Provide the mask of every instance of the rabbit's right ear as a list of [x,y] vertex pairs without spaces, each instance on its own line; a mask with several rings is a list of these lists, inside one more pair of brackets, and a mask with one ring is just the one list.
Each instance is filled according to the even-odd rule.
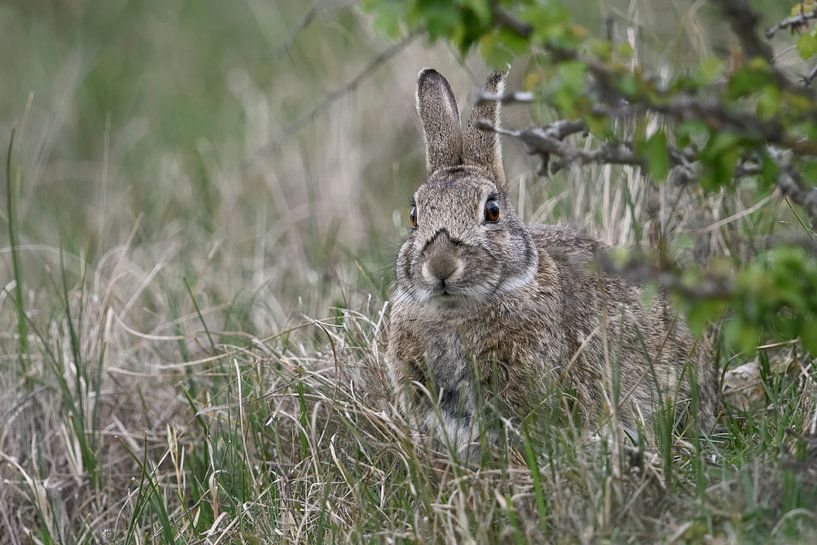
[[446,79],[435,70],[427,68],[420,71],[418,75],[417,93],[416,97],[418,113],[423,127],[426,152],[426,169],[429,176],[439,169],[462,164],[463,140],[457,104],[449,84]]

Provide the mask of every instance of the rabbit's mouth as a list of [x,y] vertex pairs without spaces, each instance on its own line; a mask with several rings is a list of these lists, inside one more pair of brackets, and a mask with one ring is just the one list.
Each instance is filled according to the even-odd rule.
[[444,307],[449,308],[460,306],[467,300],[451,282],[447,283],[444,281],[438,281],[429,291],[429,300],[434,303]]
[[440,281],[432,290],[431,293],[431,297],[443,300],[453,300],[458,298],[459,294],[454,290],[450,284],[445,284],[444,281]]
[[479,303],[484,297],[486,290],[479,286],[465,286],[460,283],[452,283],[440,281],[428,290],[428,294],[427,301],[439,307],[447,309],[464,309]]

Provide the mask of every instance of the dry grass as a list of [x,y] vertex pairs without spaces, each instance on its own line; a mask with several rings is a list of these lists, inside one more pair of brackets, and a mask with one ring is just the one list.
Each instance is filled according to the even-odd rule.
[[[476,58],[462,66],[446,47],[414,42],[297,131],[286,131],[333,90],[342,88],[388,45],[371,33],[368,21],[356,8],[325,1],[300,35],[289,31],[308,9],[299,2],[248,2],[240,8],[121,3],[117,10],[82,1],[51,8],[52,22],[21,3],[0,10],[0,46],[15,53],[0,63],[5,89],[0,95],[0,138],[5,146],[12,125],[18,129],[12,172],[20,193],[2,198],[17,205],[18,247],[9,244],[7,211],[1,212],[0,279],[0,543],[415,543],[644,542],[689,543],[798,542],[817,538],[817,446],[814,441],[817,391],[813,376],[773,378],[762,412],[726,415],[716,433],[704,438],[666,430],[659,445],[634,455],[559,422],[539,422],[536,435],[511,422],[478,465],[466,466],[444,448],[415,437],[395,407],[382,362],[389,275],[412,188],[421,180],[422,158],[413,105],[414,74],[424,65],[436,65],[465,95],[484,72]],[[763,231],[787,210],[776,196],[756,211],[753,190],[707,196],[690,187],[654,186],[633,169],[590,168],[565,172],[546,183],[531,174],[535,167],[515,144],[506,143],[506,160],[521,212],[530,221],[570,223],[613,244],[649,243],[658,232],[669,238],[677,255],[690,260],[712,255],[741,259],[746,235]],[[705,49],[709,41],[695,11],[684,12],[684,42]],[[624,21],[656,16],[635,2],[617,15]],[[523,125],[529,112],[508,111],[508,124]],[[20,274],[14,270],[12,252],[19,252]],[[18,334],[22,310],[26,341]]]

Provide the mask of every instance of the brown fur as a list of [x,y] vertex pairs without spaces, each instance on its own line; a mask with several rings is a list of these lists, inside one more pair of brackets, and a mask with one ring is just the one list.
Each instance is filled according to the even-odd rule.
[[[445,78],[428,68],[420,73],[417,98],[425,135],[429,179],[415,193],[418,224],[398,254],[390,323],[387,361],[392,380],[399,392],[401,408],[421,426],[465,449],[477,438],[474,421],[486,383],[495,390],[494,410],[507,418],[521,418],[541,410],[555,388],[574,397],[575,410],[592,429],[604,424],[604,415],[615,415],[631,433],[670,401],[683,411],[690,397],[690,375],[696,376],[704,424],[711,423],[715,398],[715,376],[709,344],[697,342],[662,294],[645,304],[641,287],[617,277],[592,271],[594,256],[608,249],[601,243],[556,226],[524,226],[507,201],[498,134],[478,131],[473,124],[482,116],[498,123],[498,105],[479,106],[461,135],[456,103]],[[498,204],[501,218],[495,223],[484,221],[484,209],[489,198]],[[502,87],[503,74],[493,74],[485,88],[495,92]],[[611,407],[613,382],[620,383],[618,403]]]

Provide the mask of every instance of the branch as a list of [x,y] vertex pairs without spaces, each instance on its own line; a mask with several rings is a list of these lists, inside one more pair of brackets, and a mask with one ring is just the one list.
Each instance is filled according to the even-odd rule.
[[596,264],[601,271],[621,277],[636,283],[642,283],[649,280],[654,281],[662,289],[681,295],[687,300],[730,300],[735,292],[731,279],[724,276],[709,275],[696,278],[694,284],[684,282],[678,269],[670,263],[664,263],[652,264],[641,252],[637,252],[622,263],[615,262],[608,253],[598,253],[595,257]]
[[507,28],[523,38],[529,38],[533,32],[533,27],[527,23],[520,21],[512,16],[495,2],[492,2],[492,9],[494,20],[498,25]]
[[[478,129],[488,130],[520,140],[525,146],[529,154],[538,156],[543,160],[538,174],[545,176],[554,173],[571,164],[583,165],[588,163],[628,165],[644,168],[646,164],[646,158],[635,152],[632,143],[627,141],[601,143],[599,147],[589,150],[575,147],[564,141],[566,137],[587,131],[585,123],[580,120],[571,121],[563,120],[538,128],[530,128],[523,130],[507,129],[495,126],[485,119],[481,119],[477,124]],[[782,194],[804,209],[812,223],[813,228],[817,229],[817,187],[808,186],[792,166],[783,162],[779,151],[770,150],[781,171],[775,183]],[[674,168],[674,178],[677,183],[688,183],[698,177],[696,150],[690,148],[680,149],[673,146],[668,146],[670,166]],[[737,165],[733,174],[734,179],[760,174],[761,169],[759,165],[750,162]],[[552,155],[562,158],[558,163],[551,164]]]
[[483,130],[491,130],[499,134],[510,136],[519,140],[525,145],[529,154],[539,155],[543,161],[540,174],[546,174],[550,161],[550,156],[555,155],[563,159],[561,167],[573,163],[581,164],[594,163],[617,164],[640,166],[644,166],[644,160],[632,151],[630,144],[622,142],[603,143],[597,148],[590,150],[579,149],[563,141],[566,136],[586,131],[586,124],[582,121],[562,121],[539,128],[531,128],[519,131],[495,126],[485,119],[481,119],[476,126]]
[[797,170],[793,168],[791,164],[785,164],[782,160],[780,152],[776,150],[770,149],[770,153],[773,159],[779,167],[781,172],[776,181],[776,186],[780,189],[781,193],[796,204],[802,207],[811,221],[812,229],[817,230],[817,187],[808,185],[805,183]]
[[772,50],[768,43],[762,41],[754,29],[759,26],[760,18],[751,8],[746,0],[717,0],[721,10],[728,21],[733,32],[738,37],[742,48],[748,58],[761,57],[772,70],[775,82],[783,89],[793,94],[813,100],[814,98],[810,90],[795,84],[774,65]]
[[[626,113],[655,112],[680,120],[701,120],[715,130],[728,129],[791,151],[796,155],[817,157],[817,142],[789,134],[780,123],[774,120],[762,120],[750,112],[736,111],[715,98],[686,95],[661,96],[657,99],[646,96],[630,96],[619,89],[618,84],[621,74],[592,59],[581,59],[577,52],[546,42],[541,46],[558,60],[581,60],[599,85],[601,94],[609,106],[596,106],[593,112],[605,115],[620,116]],[[562,157],[559,167],[569,164],[603,163],[645,166],[645,159],[634,152],[632,144],[627,142],[604,143],[594,150],[579,149],[564,142],[565,135],[560,132],[565,123],[573,123],[571,130],[576,128],[580,122],[560,122],[543,127],[519,131],[495,127],[485,120],[480,120],[478,127],[516,138],[524,143],[529,153],[538,155],[543,159],[542,173],[547,173],[551,155]],[[745,0],[716,0],[748,58],[759,57],[767,63],[778,86],[787,92],[813,100],[815,96],[806,88],[795,84],[774,66],[771,47],[755,33],[760,20]],[[805,210],[813,225],[817,228],[817,187],[808,186],[793,167],[777,160],[781,173],[775,183],[782,193]],[[495,23],[526,39],[532,36],[534,27],[517,19],[494,2],[492,8]],[[690,165],[695,161],[694,153],[669,148],[670,164],[688,180],[696,174]],[[478,101],[494,100],[504,103],[524,103],[534,100],[530,94],[511,93],[504,95],[478,95]],[[817,16],[814,12],[804,13],[783,21],[774,30],[804,22]],[[740,166],[735,171],[735,177],[758,173],[757,165],[744,168]],[[816,67],[804,80],[808,84],[817,74]],[[809,116],[814,118],[815,113],[810,111]],[[577,129],[569,133],[582,132]]]
[[817,65],[815,65],[809,72],[807,75],[801,78],[800,82],[809,87],[813,81],[817,76]]
[[[544,42],[541,46],[558,60],[579,60],[585,64],[599,86],[602,99],[611,104],[612,111],[608,110],[600,113],[622,115],[616,111],[623,107],[628,110],[651,110],[682,120],[692,119],[702,121],[717,130],[728,128],[757,137],[776,145],[791,150],[800,155],[817,156],[817,143],[790,136],[779,123],[773,120],[761,120],[753,114],[732,110],[715,98],[688,95],[664,96],[657,100],[644,96],[630,96],[619,89],[621,74],[602,63],[592,59],[580,58],[577,52]],[[783,89],[791,93],[808,98],[813,103],[814,97],[809,90],[792,82],[776,69],[771,62],[771,49],[753,31],[759,19],[743,0],[718,0],[724,13],[749,56],[759,56],[767,61],[777,84]],[[510,30],[527,39],[532,35],[533,29],[526,23],[518,20],[494,3],[493,12],[496,24]],[[492,97],[504,102],[525,102],[532,98],[525,95],[512,94]],[[482,95],[479,100],[491,100],[490,95]],[[624,98],[629,104],[621,106]]]
[[[324,8],[323,4],[325,0],[315,0],[299,21],[289,32],[284,44],[274,49],[271,55],[274,58],[286,53],[288,55],[292,47],[299,36],[314,21],[317,16]],[[354,5],[356,0],[345,0],[332,7],[334,11]]]
[[344,86],[329,93],[309,111],[284,128],[277,138],[259,148],[247,159],[242,164],[243,168],[253,164],[261,155],[278,149],[287,138],[301,130],[317,117],[326,111],[338,100],[349,93],[354,91],[382,65],[400,52],[412,41],[417,37],[419,33],[415,32],[410,34],[381,53],[370,62],[366,67]]
[[779,22],[765,31],[765,36],[769,39],[773,38],[776,33],[783,29],[787,29],[793,32],[798,32],[803,29],[807,28],[811,19],[817,19],[817,10],[806,12],[803,11],[802,3],[800,5],[800,12]]
[[[728,129],[746,136],[759,139],[769,143],[789,150],[801,156],[817,156],[817,142],[788,134],[779,121],[761,119],[749,112],[739,111],[729,107],[715,98],[689,95],[677,95],[657,100],[646,97],[634,97],[630,103],[622,105],[620,98],[616,104],[608,106],[596,105],[593,110],[594,114],[617,116],[628,115],[650,111],[659,113],[680,121],[693,120],[702,122],[716,130]],[[615,87],[606,88],[616,84],[597,80],[602,85],[606,87],[605,92],[617,94]]]
[[[594,149],[578,148],[564,141],[569,136],[588,131],[585,122],[581,120],[561,120],[540,128],[530,128],[523,130],[513,130],[494,126],[487,119],[481,119],[477,124],[478,129],[489,130],[521,140],[530,155],[538,155],[543,161],[538,174],[543,175],[557,172],[569,165],[574,164],[582,165],[590,163],[603,164],[616,164],[642,167],[646,167],[646,158],[634,151],[634,147],[631,141],[604,142]],[[695,151],[691,149],[679,149],[673,146],[667,146],[671,167],[680,167],[675,177],[680,184],[694,179],[697,174],[692,164],[695,159]],[[561,160],[551,165],[551,156],[558,156]],[[745,174],[753,173],[747,169]]]
[[290,31],[284,44],[272,52],[272,56],[276,57],[283,53],[289,54],[290,49],[301,32],[307,28],[319,12],[322,0],[315,0],[311,6],[301,19],[299,23],[294,26]]

